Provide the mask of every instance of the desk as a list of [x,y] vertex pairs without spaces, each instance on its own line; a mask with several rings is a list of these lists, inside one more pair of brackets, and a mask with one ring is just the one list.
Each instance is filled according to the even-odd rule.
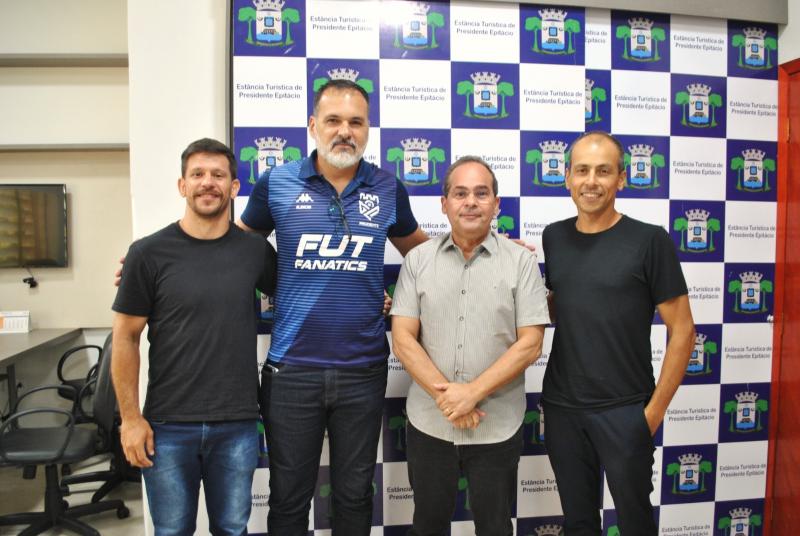
[[13,412],[17,399],[15,368],[15,363],[34,351],[58,345],[78,337],[81,333],[81,328],[57,328],[53,329],[36,329],[27,333],[16,333],[0,334],[0,367],[5,367],[5,374],[0,374],[0,381],[5,377],[8,387],[9,411]]

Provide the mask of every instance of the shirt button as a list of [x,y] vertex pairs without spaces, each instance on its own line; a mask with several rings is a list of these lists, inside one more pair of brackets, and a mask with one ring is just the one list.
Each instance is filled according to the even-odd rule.
[[464,346],[462,344],[458,344],[457,347],[459,349],[460,349]]
[[464,294],[466,294],[466,290],[462,289],[461,292],[462,296]]
[[461,315],[459,318],[459,321],[463,321],[464,319],[463,315],[462,317]]
[[464,269],[468,269],[469,265],[465,264],[464,267]]

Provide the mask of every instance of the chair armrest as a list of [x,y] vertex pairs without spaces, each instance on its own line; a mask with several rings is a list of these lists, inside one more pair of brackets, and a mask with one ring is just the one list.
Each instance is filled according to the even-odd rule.
[[21,419],[31,415],[48,413],[53,414],[59,414],[67,417],[67,422],[64,426],[68,428],[63,442],[54,456],[48,460],[42,460],[46,463],[51,463],[56,462],[63,457],[65,451],[72,437],[74,429],[74,416],[68,411],[56,408],[34,408],[15,413],[0,425],[0,462],[10,462],[7,457],[4,441],[7,435],[18,434],[22,432],[16,423]]
[[95,376],[87,381],[87,382],[80,390],[76,399],[75,406],[77,409],[79,416],[92,420],[94,420],[94,410],[89,415],[84,409],[84,400],[89,397],[95,394],[95,389],[97,382],[97,377]]
[[75,353],[79,351],[89,349],[93,349],[97,350],[98,354],[98,359],[102,352],[102,348],[97,345],[93,345],[82,345],[72,348],[68,350],[63,354],[59,360],[57,367],[57,374],[60,381],[63,382],[67,381],[63,375],[63,369],[64,365],[69,357]]
[[55,391],[67,389],[72,390],[76,397],[79,391],[73,386],[66,384],[62,385],[46,385],[37,387],[29,390],[24,393],[18,397],[17,402],[14,408],[12,408],[12,412],[16,413],[23,399],[35,393],[47,390],[55,390]]

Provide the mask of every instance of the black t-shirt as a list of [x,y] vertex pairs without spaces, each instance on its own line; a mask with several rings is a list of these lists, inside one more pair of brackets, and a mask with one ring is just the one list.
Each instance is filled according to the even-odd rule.
[[258,414],[257,392],[258,386],[257,355],[257,319],[255,287],[271,295],[275,288],[276,258],[274,249],[262,236],[245,232],[234,225],[219,239],[203,240],[190,237],[175,223],[149,236],[134,242],[130,247],[123,268],[121,282],[112,309],[123,314],[148,317],[149,375],[144,413],[148,419],[174,421],[215,421],[257,418]]
[[546,403],[571,408],[606,408],[648,400],[654,389],[650,333],[656,305],[688,292],[673,243],[662,228],[623,216],[613,227],[600,233],[588,234],[577,231],[575,217],[546,226],[543,235],[543,247],[546,258],[546,286],[554,292],[556,328],[543,386],[543,398]]

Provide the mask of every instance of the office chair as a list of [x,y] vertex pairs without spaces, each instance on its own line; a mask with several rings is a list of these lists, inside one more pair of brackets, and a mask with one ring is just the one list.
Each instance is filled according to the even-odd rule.
[[[71,348],[64,353],[60,358],[57,367],[57,375],[61,384],[64,388],[57,390],[60,397],[76,402],[76,393],[80,393],[81,390],[96,373],[97,365],[91,366],[86,375],[82,377],[69,379],[65,378],[65,367],[70,357],[83,350],[96,350],[98,355],[98,365],[102,356],[103,349],[100,346],[89,344]],[[66,386],[74,387],[74,389],[70,389]],[[107,340],[110,340],[110,333]]]
[[[131,513],[121,500],[110,500],[72,507],[64,500],[64,495],[59,484],[57,465],[81,461],[94,455],[96,430],[76,427],[73,413],[61,409],[41,407],[19,411],[19,403],[32,394],[48,390],[59,391],[64,385],[50,385],[32,389],[20,397],[11,417],[0,426],[0,463],[27,466],[45,465],[46,483],[44,512],[11,514],[0,516],[0,525],[30,525],[19,534],[29,536],[39,534],[51,527],[62,527],[86,536],[99,536],[99,532],[77,518],[83,516],[116,509],[117,518],[127,518]],[[65,417],[66,424],[56,425],[24,426],[29,417],[40,414],[48,414]],[[29,471],[24,477],[33,478]]]
[[69,494],[68,487],[73,484],[101,481],[105,483],[93,494],[91,501],[96,504],[111,490],[123,482],[140,482],[140,470],[130,465],[125,457],[121,444],[119,431],[120,419],[117,409],[116,398],[111,379],[111,338],[109,335],[104,344],[96,375],[83,388],[78,397],[78,408],[85,418],[97,424],[99,437],[97,453],[111,453],[110,470],[66,476],[62,480],[62,489]]

